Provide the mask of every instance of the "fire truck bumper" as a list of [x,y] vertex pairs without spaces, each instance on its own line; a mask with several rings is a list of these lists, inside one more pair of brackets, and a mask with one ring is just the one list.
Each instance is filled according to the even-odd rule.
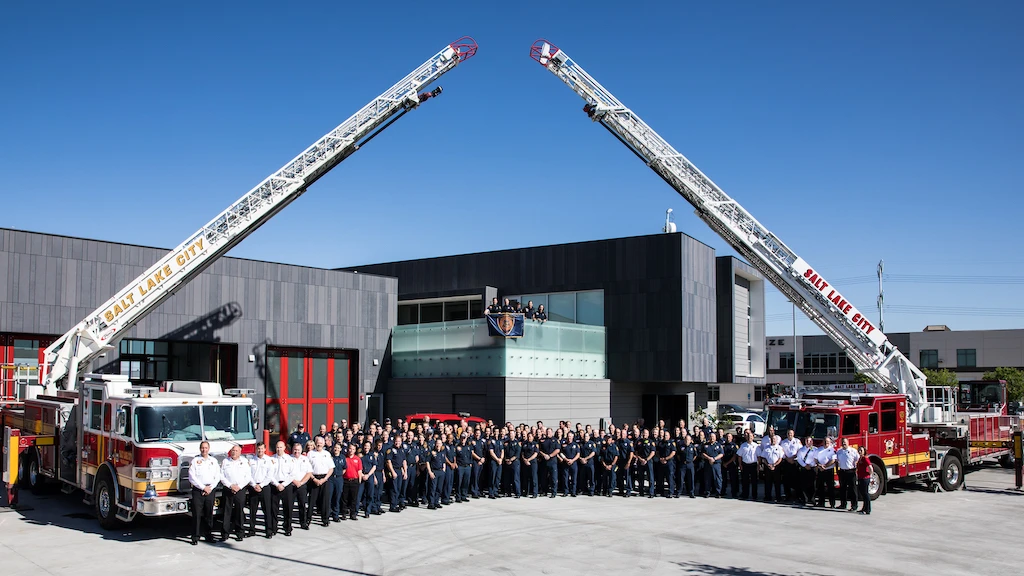
[[138,500],[136,504],[136,512],[145,516],[163,516],[188,513],[189,504],[189,498],[185,497],[171,496],[158,497]]

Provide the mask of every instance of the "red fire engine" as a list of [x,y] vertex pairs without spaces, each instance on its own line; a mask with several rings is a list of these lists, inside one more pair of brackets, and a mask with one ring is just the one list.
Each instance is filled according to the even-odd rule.
[[129,521],[137,514],[160,515],[188,513],[188,463],[198,454],[201,441],[210,441],[212,454],[223,456],[231,445],[241,445],[245,454],[253,452],[258,424],[249,391],[229,390],[226,396],[216,382],[170,382],[162,389],[134,387],[126,376],[89,374],[82,380],[78,375],[119,341],[134,326],[186,284],[302,194],[312,184],[409,111],[441,93],[441,88],[419,92],[477,52],[477,44],[467,36],[445,47],[231,205],[45,349],[37,384],[27,384],[25,398],[0,398],[7,407],[0,412],[0,428],[4,435],[2,466],[9,504],[14,502],[19,481],[38,488],[47,479],[58,479],[66,490],[81,490],[95,507],[102,527],[111,528],[120,520]]
[[1020,418],[1006,414],[1006,382],[961,382],[959,402],[955,390],[929,387],[928,417],[925,422],[914,423],[909,420],[907,396],[899,394],[813,393],[799,398],[778,398],[769,407],[768,424],[775,427],[776,433],[785,436],[790,429],[800,438],[810,436],[820,442],[828,435],[840,442],[845,437],[853,447],[865,446],[873,466],[869,492],[873,499],[884,493],[889,483],[902,480],[924,482],[934,489],[955,490],[962,487],[966,468],[985,462],[998,462],[1007,467],[1013,462],[1011,444],[1013,433],[1020,430]]

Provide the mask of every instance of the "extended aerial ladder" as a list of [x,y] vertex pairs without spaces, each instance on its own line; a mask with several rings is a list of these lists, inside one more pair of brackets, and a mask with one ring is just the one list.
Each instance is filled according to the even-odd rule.
[[857,366],[885,391],[905,394],[914,410],[909,418],[913,423],[939,418],[927,410],[926,377],[878,328],[815,269],[802,259],[651,128],[638,116],[619,101],[564,52],[544,39],[531,45],[530,56],[550,71],[586,101],[584,110],[592,120],[605,127],[694,207],[696,214],[756,268],[844,350]]
[[[445,47],[396,84],[370,102],[262,182],[201,228],[48,347],[45,351],[41,384],[44,393],[53,395],[60,388],[75,390],[78,371],[119,340],[122,335],[210,265],[305,192],[308,187],[409,111],[428,99],[441,93],[441,86],[427,92],[420,92],[463,61],[477,54],[477,44],[471,37],[463,37]],[[39,390],[30,390],[29,397],[36,395]]]

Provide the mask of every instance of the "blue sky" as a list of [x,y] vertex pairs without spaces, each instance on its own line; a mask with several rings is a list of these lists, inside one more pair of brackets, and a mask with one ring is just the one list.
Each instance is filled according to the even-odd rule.
[[[672,207],[679,229],[725,253],[731,251],[674,191],[580,111],[583,101],[528,57],[528,47],[540,36],[556,43],[865,311],[875,310],[875,263],[884,257],[888,274],[886,331],[915,331],[930,323],[965,329],[1024,327],[1024,256],[1020,252],[1024,65],[1023,4],[1009,1],[912,3],[608,2],[580,3],[401,3],[376,6],[349,2],[99,3],[5,3],[0,9],[0,60],[6,77],[0,95],[0,226],[171,248],[272,172],[449,42],[468,34],[480,42],[479,54],[441,79],[445,94],[414,111],[311,188],[308,193],[233,250],[233,256],[327,267],[654,233]],[[767,296],[770,335],[790,333],[789,304],[773,289]],[[800,318],[798,332],[812,333],[811,323]],[[484,216],[504,211],[503,226]]]

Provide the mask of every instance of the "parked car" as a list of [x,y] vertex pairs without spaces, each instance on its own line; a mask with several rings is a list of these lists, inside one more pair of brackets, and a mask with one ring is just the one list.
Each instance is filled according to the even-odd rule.
[[756,438],[762,437],[766,431],[766,421],[763,416],[755,412],[744,411],[742,412],[734,412],[726,414],[722,417],[723,428],[729,429],[731,427],[738,436],[742,436],[746,430],[750,429]]
[[725,415],[731,413],[739,413],[748,412],[750,409],[734,404],[721,404],[721,403],[717,405],[717,412],[720,418]]
[[486,425],[486,421],[480,417],[472,416],[466,412],[461,412],[457,414],[447,413],[419,413],[406,416],[406,420],[410,425],[410,429],[415,430],[423,425],[425,418],[430,417],[430,424],[432,427],[440,423],[447,424],[458,427],[464,418],[470,427],[481,427]]

